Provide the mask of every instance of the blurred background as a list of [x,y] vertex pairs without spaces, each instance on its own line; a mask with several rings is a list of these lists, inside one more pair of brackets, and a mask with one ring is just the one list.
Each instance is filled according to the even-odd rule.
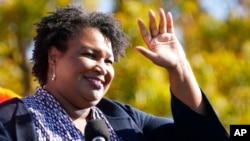
[[200,85],[207,95],[226,129],[229,130],[229,124],[250,124],[250,62],[250,0],[195,0],[191,1],[183,0],[93,0],[41,0],[37,1],[31,0],[0,0],[0,86],[9,89],[22,96],[32,94],[38,85],[31,73],[31,65],[30,58],[32,54],[33,43],[32,38],[36,34],[34,25],[39,19],[50,11],[54,11],[56,7],[65,6],[69,4],[81,5],[86,9],[91,11],[95,10],[105,12],[111,12],[123,22],[124,30],[131,38],[131,47],[127,49],[127,54],[125,58],[120,58],[119,63],[115,63],[116,76],[107,95],[106,96],[132,105],[147,112],[157,115],[171,117],[169,86],[168,77],[164,69],[154,65],[132,48],[137,45],[145,45],[142,40],[137,25],[137,19],[141,18],[147,23],[149,9],[156,11],[161,7],[168,11],[172,12],[174,20],[176,34],[185,49],[188,58]]

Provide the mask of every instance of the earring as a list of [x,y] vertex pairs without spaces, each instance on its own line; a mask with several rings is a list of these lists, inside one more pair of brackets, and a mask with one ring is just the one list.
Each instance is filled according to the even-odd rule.
[[56,79],[55,66],[55,64],[52,68],[53,70],[52,79],[50,80],[54,81]]

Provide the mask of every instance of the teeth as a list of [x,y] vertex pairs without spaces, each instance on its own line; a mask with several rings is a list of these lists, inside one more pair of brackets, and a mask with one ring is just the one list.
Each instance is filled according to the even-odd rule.
[[99,80],[90,78],[89,80],[95,83],[97,83],[101,84],[101,81]]

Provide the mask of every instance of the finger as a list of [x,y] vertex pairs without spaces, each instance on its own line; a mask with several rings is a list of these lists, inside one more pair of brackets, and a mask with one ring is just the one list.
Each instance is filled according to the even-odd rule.
[[155,14],[151,9],[149,12],[149,26],[151,27],[149,27],[152,38],[153,37],[157,35],[158,35],[159,31],[158,33],[158,30],[156,26],[156,21]]
[[166,21],[166,16],[164,11],[161,7],[159,13],[160,11],[160,18],[159,29],[159,33],[162,33],[160,34],[165,33],[167,32],[166,25],[167,24]]
[[174,33],[174,28],[172,14],[169,12],[168,11],[166,16],[167,20],[167,32],[170,33]]
[[151,37],[146,28],[145,25],[141,19],[139,19],[138,22],[137,21],[140,31],[141,35],[145,43],[148,45],[151,39]]
[[148,49],[145,48],[140,46],[137,46],[134,48],[147,58],[151,60],[151,61],[155,60],[153,59],[156,58],[156,54]]

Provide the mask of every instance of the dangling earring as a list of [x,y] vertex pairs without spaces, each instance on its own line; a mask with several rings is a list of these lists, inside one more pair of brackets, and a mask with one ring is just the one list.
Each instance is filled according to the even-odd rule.
[[50,80],[54,81],[56,79],[55,66],[56,65],[53,65],[52,70],[53,70],[52,79]]

